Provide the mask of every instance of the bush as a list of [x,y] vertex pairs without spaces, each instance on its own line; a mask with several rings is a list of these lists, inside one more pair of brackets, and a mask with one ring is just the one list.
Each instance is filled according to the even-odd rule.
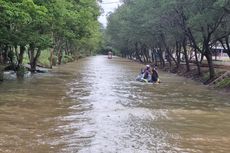
[[58,61],[58,57],[55,55],[53,55],[52,61],[52,65],[55,66],[56,66]]
[[29,54],[24,54],[23,60],[23,64],[31,63],[30,62],[28,55]]
[[40,58],[39,56],[38,62],[41,66],[46,67],[50,67],[50,51],[48,50],[43,50],[41,53]]
[[74,61],[74,58],[72,56],[68,55],[64,55],[64,57],[62,61],[63,63],[72,62]]
[[[38,63],[44,67],[50,67],[50,50],[47,49],[42,51],[40,56],[39,59]],[[52,59],[52,65],[55,66],[56,66],[58,61],[58,57],[57,56],[53,54]]]
[[16,73],[18,78],[23,78],[25,73],[27,72],[27,68],[23,66],[19,66],[18,68],[17,66],[17,72]]

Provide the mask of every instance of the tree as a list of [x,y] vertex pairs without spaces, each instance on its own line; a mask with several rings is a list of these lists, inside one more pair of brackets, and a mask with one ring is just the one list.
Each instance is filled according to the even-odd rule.
[[[176,64],[176,69],[180,68],[182,54],[185,58],[186,66],[186,70],[190,72],[190,67],[189,63],[192,58],[189,58],[189,51],[195,52],[195,58],[198,70],[198,74],[201,74],[200,67],[200,62],[198,59],[198,52],[202,55],[206,57],[209,67],[210,80],[215,77],[215,73],[212,58],[212,46],[218,41],[222,43],[227,48],[229,48],[229,18],[228,7],[229,9],[229,1],[223,0],[212,0],[207,3],[201,0],[155,0],[151,1],[147,0],[126,0],[122,6],[109,16],[109,21],[106,33],[110,39],[110,45],[115,48],[120,50],[122,54],[132,56],[134,55],[140,62],[149,62],[150,57],[151,58],[156,61],[158,55],[160,57],[162,65],[164,65],[164,59],[163,55],[165,54],[170,67]],[[152,51],[152,57],[147,52]]]
[[[74,56],[79,53],[86,54],[97,48],[102,38],[100,34],[100,27],[97,18],[100,14],[98,4],[96,0],[82,0],[78,1],[72,0],[52,0],[48,1],[34,0],[16,0],[12,1],[4,0],[0,0],[0,15],[1,19],[0,24],[0,49],[1,61],[5,63],[9,61],[12,63],[17,64],[18,69],[22,66],[24,54],[27,50],[30,59],[31,71],[35,72],[38,58],[43,50],[51,48],[58,57],[61,64],[62,54],[66,53],[70,56]],[[16,55],[16,61],[13,61],[11,55]],[[79,49],[78,45],[82,46],[79,51]],[[50,57],[51,61],[54,58]]]

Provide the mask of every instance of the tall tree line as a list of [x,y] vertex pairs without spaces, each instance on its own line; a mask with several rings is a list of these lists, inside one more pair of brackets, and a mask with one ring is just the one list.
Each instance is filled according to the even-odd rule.
[[0,64],[12,63],[16,65],[16,70],[22,66],[24,54],[28,54],[32,71],[35,71],[38,59],[41,53],[45,49],[50,49],[50,59],[52,62],[52,56],[58,56],[59,63],[61,63],[63,52],[67,55],[75,56],[78,54],[89,54],[99,46],[101,40],[100,25],[97,20],[97,18],[100,14],[100,9],[96,0],[0,0]]
[[[175,65],[177,69],[180,67],[182,62],[186,64],[186,70],[190,71],[190,64],[192,56],[197,67],[198,74],[201,74],[200,65],[205,57],[209,68],[209,78],[211,79],[215,77],[215,73],[212,56],[213,52],[212,49],[216,44],[220,44],[226,50],[229,57],[230,57],[230,49],[229,45],[230,31],[230,0],[207,0],[209,1],[201,0],[124,0],[124,4],[117,9],[114,13],[109,16],[108,21],[108,25],[106,31],[106,37],[109,45],[119,50],[124,57],[135,58],[142,62],[148,62],[152,61],[157,62],[163,66],[165,66],[165,57],[170,66]],[[150,50],[152,54],[148,54]]]

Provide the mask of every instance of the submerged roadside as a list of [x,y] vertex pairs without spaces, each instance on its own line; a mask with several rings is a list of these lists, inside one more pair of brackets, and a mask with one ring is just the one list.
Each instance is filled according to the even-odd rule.
[[191,67],[190,71],[187,71],[186,69],[186,65],[181,65],[180,67],[172,66],[170,68],[170,65],[166,63],[165,66],[166,67],[161,67],[161,70],[175,74],[194,80],[212,88],[214,88],[217,90],[221,90],[230,91],[230,66],[226,64],[227,65],[215,65],[215,69],[216,73],[214,78],[210,79],[209,78],[209,72],[208,68],[205,64],[201,65],[200,72],[201,72],[200,74],[198,73],[195,65],[191,64],[190,67]]
[[214,78],[210,79],[209,76],[209,70],[207,64],[201,64],[200,67],[200,75],[197,69],[197,67],[194,63],[190,63],[189,65],[190,69],[189,72],[186,67],[186,64],[182,64],[178,67],[177,65],[173,65],[172,63],[165,62],[163,66],[161,63],[153,62],[148,63],[142,62],[136,61],[138,60],[132,60],[134,61],[143,64],[147,64],[152,66],[150,67],[153,67],[157,65],[159,69],[165,72],[176,74],[179,76],[180,76],[193,80],[211,88],[213,88],[217,90],[226,91],[230,91],[230,62],[226,62],[219,64],[214,64],[215,70],[216,73]]
[[25,55],[23,58],[23,63],[19,65],[15,62],[10,63],[0,64],[0,81],[8,80],[12,80],[28,78],[37,73],[47,73],[53,69],[53,67],[54,67],[78,60],[87,56],[82,55],[70,55],[64,54],[61,59],[54,55],[51,56],[51,54],[49,50],[43,50],[37,60],[36,64],[34,68],[32,68],[28,55]]

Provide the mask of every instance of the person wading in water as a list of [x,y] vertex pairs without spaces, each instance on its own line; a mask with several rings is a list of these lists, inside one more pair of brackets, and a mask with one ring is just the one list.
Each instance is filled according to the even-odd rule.
[[157,67],[156,64],[152,70],[151,81],[154,83],[160,83],[159,79],[159,75],[157,69]]

